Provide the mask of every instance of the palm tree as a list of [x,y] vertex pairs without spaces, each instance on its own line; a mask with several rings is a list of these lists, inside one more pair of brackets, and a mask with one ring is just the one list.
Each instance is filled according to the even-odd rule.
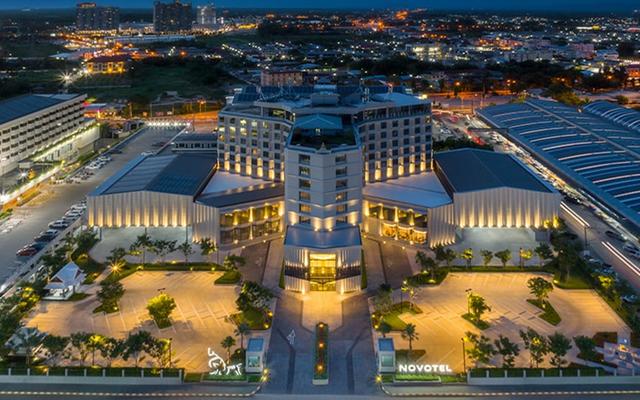
[[144,266],[146,262],[146,252],[153,246],[153,242],[148,234],[146,232],[143,234],[138,236],[135,241],[130,247],[130,253],[134,255],[140,255],[142,258],[142,266]]
[[236,343],[235,339],[231,336],[227,336],[222,340],[221,345],[227,352],[227,360],[225,361],[229,362],[230,361],[231,353],[231,349]]
[[392,330],[392,328],[390,324],[383,320],[378,324],[377,329],[377,330],[382,336],[384,339],[386,336],[386,334],[390,333]]
[[466,263],[466,267],[469,268],[470,268],[471,261],[473,260],[474,256],[473,249],[469,248],[467,248],[460,254],[460,258],[462,258]]
[[240,322],[242,323],[237,324],[236,328],[234,331],[234,335],[240,337],[240,346],[243,351],[244,349],[244,338],[251,330],[249,325],[245,322]]
[[227,256],[226,256],[223,262],[223,266],[226,270],[230,271],[234,271],[238,269],[238,265],[240,266],[244,266],[246,262],[244,258],[242,257],[231,254]]
[[15,335],[17,342],[11,346],[16,350],[21,349],[24,351],[27,367],[30,367],[33,356],[34,349],[42,343],[44,336],[45,335],[36,328],[30,327],[26,327],[22,326],[16,331]]
[[553,253],[549,245],[545,243],[541,243],[541,244],[537,246],[534,250],[535,254],[538,256],[539,262],[539,266],[542,267],[545,260],[551,259],[553,257]]
[[99,351],[101,347],[105,342],[105,337],[101,335],[97,334],[92,334],[94,335],[91,335],[88,341],[87,346],[88,350],[91,351],[92,359],[91,366],[95,366],[95,354],[98,349]]
[[494,256],[493,252],[485,249],[486,250],[481,250],[481,252],[480,253],[483,259],[483,266],[486,267],[487,267],[493,258]]
[[185,264],[188,264],[189,260],[189,256],[193,254],[194,252],[191,244],[187,241],[185,241],[180,245],[176,248],[184,255],[185,260]]
[[125,257],[127,253],[125,249],[121,247],[118,247],[111,250],[110,255],[106,259],[110,267],[112,272],[116,273],[121,272],[122,268],[126,266],[126,262]]
[[[202,238],[198,243],[200,247],[201,251],[201,255],[205,256],[206,257],[210,257],[212,253],[217,253],[218,249],[214,241],[210,238]],[[209,263],[212,263],[211,259]],[[218,256],[219,258],[219,254],[218,252]]]
[[411,323],[408,323],[403,330],[401,334],[402,338],[408,341],[409,345],[409,353],[413,352],[412,351],[412,343],[413,341],[418,339],[419,335],[416,329],[416,325]]

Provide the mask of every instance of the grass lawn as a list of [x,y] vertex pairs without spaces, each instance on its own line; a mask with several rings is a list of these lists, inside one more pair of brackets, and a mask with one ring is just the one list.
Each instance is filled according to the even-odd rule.
[[483,320],[477,320],[471,315],[467,313],[466,313],[462,315],[462,318],[466,320],[481,330],[485,330],[485,329],[489,328],[490,324],[487,322]]
[[561,318],[557,312],[550,303],[549,301],[544,301],[544,304],[542,304],[536,299],[527,299],[527,302],[535,306],[544,312],[539,315],[540,318],[554,326],[558,325],[561,321]]
[[11,40],[6,40],[3,44],[4,50],[11,55],[11,57],[25,58],[38,57],[47,57],[62,52],[68,51],[62,46],[54,44],[49,42],[41,41]]
[[561,279],[559,271],[554,276],[553,282],[556,287],[563,289],[592,289],[593,287],[589,281],[584,275],[577,271],[575,271],[569,276]]
[[77,293],[73,293],[67,301],[79,301],[84,299],[90,296],[91,295],[87,293],[83,293],[75,292]]
[[602,347],[603,346],[605,342],[616,343],[617,343],[618,337],[617,332],[596,332],[598,333],[594,334],[593,338],[594,342],[595,340],[596,346]]
[[423,349],[412,349],[410,353],[408,349],[400,349],[396,351],[396,364],[405,363],[410,363],[414,362],[418,360],[426,354],[426,351]]
[[111,272],[104,280],[109,282],[121,280],[139,271],[200,271],[213,272],[220,268],[220,266],[214,263],[213,264],[207,263],[191,263],[187,264],[183,263],[168,263],[146,264],[142,266],[138,263],[129,263],[117,273]]
[[78,255],[74,253],[72,256],[73,261],[79,266],[86,275],[86,280],[82,283],[87,284],[93,283],[97,278],[104,270],[105,268],[104,264],[98,262],[93,259],[87,254],[85,253]]
[[[382,318],[382,322],[383,321],[390,325],[393,331],[403,331],[407,325],[400,317],[403,313],[417,314],[421,314],[422,310],[416,305],[412,305],[409,301],[404,301],[401,303],[397,303],[393,305],[390,312]],[[377,325],[378,321],[374,320],[374,325]]]
[[240,272],[236,270],[232,270],[230,271],[226,271],[222,276],[217,279],[216,279],[214,283],[218,285],[226,285],[235,284],[239,282],[242,276]]
[[427,272],[414,275],[408,278],[413,283],[419,285],[437,285],[441,283],[447,276],[449,271],[445,268],[437,268],[433,276]]
[[272,317],[270,312],[266,312],[262,310],[254,308],[251,308],[246,311],[240,312],[229,316],[234,324],[238,325],[244,322],[248,324],[251,330],[264,330],[268,329],[271,325],[271,321]]

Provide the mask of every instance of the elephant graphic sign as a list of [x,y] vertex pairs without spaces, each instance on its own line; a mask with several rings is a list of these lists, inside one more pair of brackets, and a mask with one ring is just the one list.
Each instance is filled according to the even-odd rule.
[[234,375],[238,376],[242,375],[242,363],[233,364],[229,364],[212,349],[208,347],[207,353],[209,358],[208,363],[209,371],[210,369],[209,375],[221,376],[224,375]]

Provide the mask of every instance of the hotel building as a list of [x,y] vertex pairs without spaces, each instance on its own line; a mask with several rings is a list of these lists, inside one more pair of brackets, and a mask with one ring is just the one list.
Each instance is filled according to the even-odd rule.
[[561,196],[510,155],[466,149],[431,155],[431,104],[405,92],[403,88],[317,85],[289,87],[248,87],[234,95],[219,115],[217,157],[199,154],[141,157],[95,191],[88,197],[88,220],[90,225],[115,228],[131,226],[185,226],[191,228],[193,241],[211,237],[223,250],[280,237],[284,239],[283,275],[286,289],[302,291],[317,290],[353,291],[361,288],[363,233],[419,247],[453,244],[460,230],[467,227],[522,227],[539,228],[557,216]]

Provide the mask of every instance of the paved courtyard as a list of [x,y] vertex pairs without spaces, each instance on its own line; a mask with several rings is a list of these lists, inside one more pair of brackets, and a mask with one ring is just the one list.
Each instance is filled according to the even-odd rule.
[[[108,336],[123,338],[130,332],[142,329],[149,331],[156,337],[173,338],[173,364],[194,371],[207,371],[207,348],[211,347],[221,354],[225,353],[219,344],[225,336],[233,335],[234,325],[224,319],[236,311],[235,302],[237,286],[214,286],[213,282],[222,273],[194,272],[139,272],[122,280],[126,291],[120,303],[121,311],[113,314],[91,313],[99,304],[94,295],[83,300],[75,302],[42,301],[27,321],[27,325],[57,335],[67,335],[80,331],[93,332]],[[164,291],[175,299],[177,306],[172,316],[173,323],[171,327],[160,330],[149,317],[146,308],[147,301],[157,295],[160,291]],[[147,363],[150,367],[154,361],[150,359],[141,364]]]
[[[531,296],[526,285],[527,279],[539,275],[527,273],[459,273],[449,275],[440,286],[420,289],[416,302],[422,310],[423,314],[411,315],[406,314],[401,317],[405,322],[417,324],[419,339],[412,345],[416,349],[425,349],[426,353],[422,360],[426,362],[449,364],[454,371],[463,371],[462,344],[461,339],[467,331],[479,332],[476,328],[460,317],[467,311],[466,295],[465,290],[470,289],[484,297],[493,310],[482,317],[492,325],[482,333],[493,340],[501,333],[520,345],[521,352],[516,365],[528,366],[528,352],[524,350],[518,331],[530,327],[542,334],[548,335],[558,331],[571,338],[578,335],[592,335],[599,331],[617,331],[619,336],[629,337],[629,329],[623,322],[593,290],[564,290],[556,288],[550,295],[550,301],[562,318],[560,325],[552,326],[537,316],[541,311],[525,301]],[[393,333],[397,348],[408,348],[407,342],[401,338],[399,333]],[[569,353],[570,358],[577,355],[576,345]]]

